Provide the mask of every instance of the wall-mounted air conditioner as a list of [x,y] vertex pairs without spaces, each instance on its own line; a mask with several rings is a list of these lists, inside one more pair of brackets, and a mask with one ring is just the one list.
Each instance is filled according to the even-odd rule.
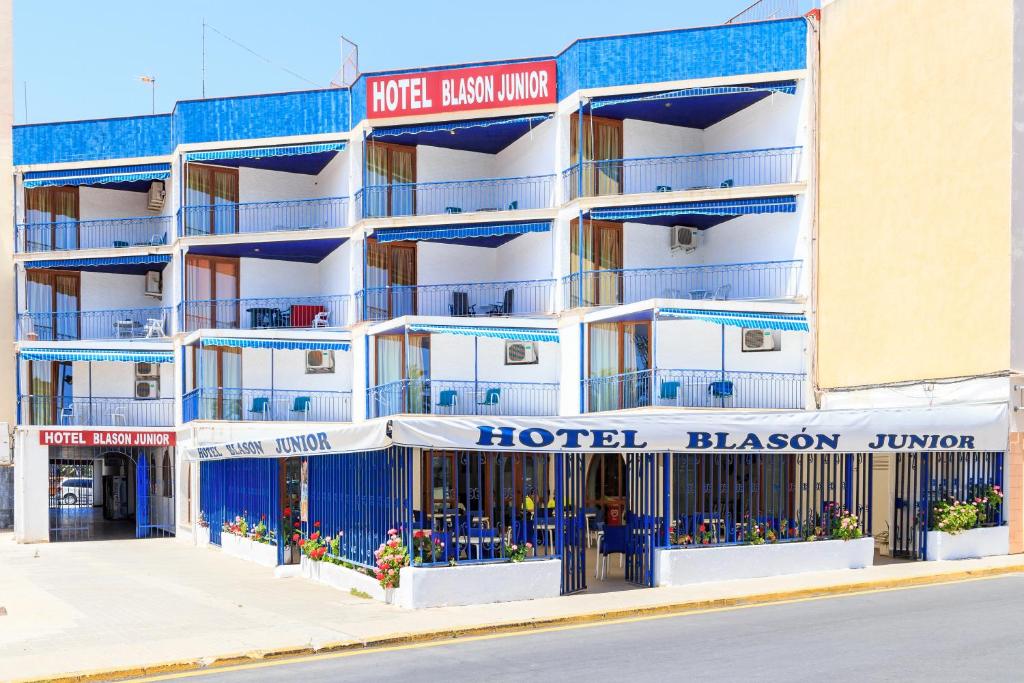
[[140,380],[149,379],[158,379],[159,375],[159,363],[143,362],[139,362],[135,364],[135,369],[136,379]]
[[684,250],[689,253],[697,249],[701,232],[698,229],[684,226],[673,226],[671,229],[671,248],[673,251],[680,250]]
[[162,297],[162,273],[158,271],[147,271],[145,277],[145,295],[149,296],[158,297]]
[[528,341],[527,342],[506,340],[505,349],[505,365],[517,365],[534,364],[538,363],[538,355],[536,343]]
[[147,198],[147,209],[156,212],[161,211],[164,205],[166,193],[163,181],[155,180],[150,183]]
[[155,399],[159,398],[159,384],[158,380],[152,379],[141,379],[136,381],[135,386],[135,399],[142,400]]
[[742,351],[771,351],[776,348],[775,339],[773,335],[773,331],[769,329],[743,329],[742,334]]

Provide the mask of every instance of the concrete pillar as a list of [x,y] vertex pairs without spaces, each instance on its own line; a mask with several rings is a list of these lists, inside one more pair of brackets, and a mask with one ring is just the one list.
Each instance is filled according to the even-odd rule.
[[18,430],[15,436],[16,443],[15,456],[15,540],[22,543],[48,542],[49,538],[49,447],[40,445],[37,429]]
[[1004,460],[1004,518],[1009,525],[1010,543],[1010,553],[1024,553],[1024,432],[1011,432],[1009,436],[1009,449]]

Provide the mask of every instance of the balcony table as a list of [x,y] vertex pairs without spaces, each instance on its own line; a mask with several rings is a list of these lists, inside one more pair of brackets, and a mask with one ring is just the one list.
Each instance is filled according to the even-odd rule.
[[114,320],[114,326],[116,338],[121,339],[128,338],[132,338],[136,336],[136,330],[141,329],[142,325],[137,321],[128,319]]

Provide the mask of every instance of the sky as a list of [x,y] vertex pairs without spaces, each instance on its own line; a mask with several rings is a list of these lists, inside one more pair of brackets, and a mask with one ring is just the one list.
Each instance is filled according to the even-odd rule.
[[[630,32],[720,24],[750,4],[752,0],[521,0],[506,2],[482,0],[175,0],[171,2],[144,2],[137,0],[14,0],[15,85],[16,124],[147,114],[151,112],[151,86],[139,80],[142,75],[156,78],[155,111],[169,112],[176,101],[203,96],[203,22],[207,23],[205,93],[210,97],[327,87],[341,64],[340,35],[358,44],[361,72],[555,54],[576,38]],[[258,54],[253,55],[217,31]]]

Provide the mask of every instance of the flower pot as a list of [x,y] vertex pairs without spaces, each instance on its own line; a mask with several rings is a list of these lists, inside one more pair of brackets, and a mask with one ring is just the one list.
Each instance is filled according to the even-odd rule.
[[976,528],[953,534],[937,531],[928,531],[926,541],[926,560],[957,560],[1009,554],[1009,526],[1004,526]]

